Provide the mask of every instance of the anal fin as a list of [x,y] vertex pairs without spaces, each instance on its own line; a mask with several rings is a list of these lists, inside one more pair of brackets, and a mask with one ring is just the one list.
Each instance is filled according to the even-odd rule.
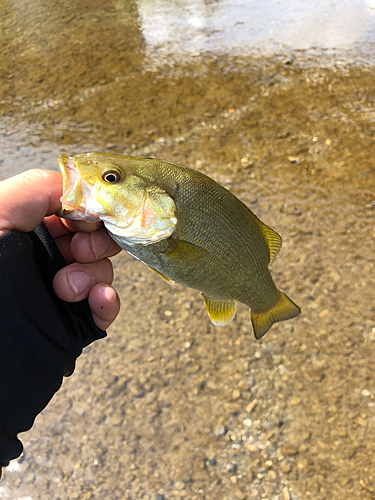
[[216,326],[225,326],[231,322],[234,318],[236,313],[236,305],[234,300],[228,300],[216,299],[208,297],[201,293],[205,303],[207,311],[212,323]]

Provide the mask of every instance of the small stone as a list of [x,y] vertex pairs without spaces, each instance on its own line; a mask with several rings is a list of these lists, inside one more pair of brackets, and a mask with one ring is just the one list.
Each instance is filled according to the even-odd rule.
[[363,390],[362,390],[361,394],[363,395],[361,396],[367,397],[371,396],[371,392],[369,390],[365,389]]
[[236,484],[237,482],[237,476],[234,475],[233,477],[232,475],[230,479],[233,484]]
[[241,392],[239,390],[235,389],[232,394],[232,398],[235,400],[240,398],[241,394]]
[[243,421],[244,426],[247,427],[251,427],[252,425],[252,420],[249,418],[245,418]]
[[289,162],[295,164],[299,164],[301,163],[301,159],[298,157],[292,156],[288,156],[288,158]]
[[238,385],[239,389],[243,390],[247,390],[249,389],[249,385],[247,381],[242,379],[242,380],[239,381],[237,385]]
[[225,435],[227,432],[227,428],[224,426],[220,426],[216,428],[214,432],[217,437],[221,437]]
[[273,480],[277,479],[277,473],[273,470],[269,470],[268,474],[268,478],[273,481]]
[[286,456],[287,455],[293,456],[298,454],[298,449],[295,447],[290,445],[288,446],[282,447],[281,450],[282,455]]
[[192,366],[191,366],[190,370],[189,370],[191,374],[197,373],[200,369],[200,365],[196,364]]
[[165,500],[165,499],[164,495],[158,493],[158,494],[155,495],[155,500]]
[[79,500],[88,500],[92,498],[92,492],[90,491],[86,491],[84,492],[80,495]]
[[172,316],[172,311],[168,310],[166,310],[165,312],[164,310],[164,315],[168,317]]
[[290,495],[289,491],[287,487],[284,487],[282,492],[282,496],[283,500],[290,500]]
[[249,403],[246,408],[246,410],[248,413],[252,412],[252,411],[256,405],[257,404],[257,400],[255,399]]
[[227,472],[232,472],[232,473],[237,471],[237,466],[236,462],[233,461],[228,464],[227,465],[226,470],[227,468]]
[[181,490],[185,488],[185,486],[183,482],[179,481],[175,483],[175,488],[180,491]]

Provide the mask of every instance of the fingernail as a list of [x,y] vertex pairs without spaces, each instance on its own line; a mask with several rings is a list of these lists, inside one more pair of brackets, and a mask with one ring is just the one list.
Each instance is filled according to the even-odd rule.
[[85,272],[79,271],[73,271],[69,273],[68,274],[68,280],[71,287],[76,296],[82,295],[83,293],[87,291],[89,287],[91,282],[90,278]]
[[91,239],[91,243],[92,249],[97,259],[106,254],[110,247],[111,239],[106,231],[102,229],[100,229],[90,233]]

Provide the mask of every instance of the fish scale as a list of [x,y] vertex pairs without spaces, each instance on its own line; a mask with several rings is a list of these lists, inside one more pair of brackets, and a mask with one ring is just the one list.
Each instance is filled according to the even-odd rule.
[[234,319],[236,311],[235,300],[249,306],[254,334],[257,339],[261,338],[275,322],[290,319],[300,314],[300,309],[282,292],[278,290],[267,267],[275,258],[281,246],[281,237],[258,219],[249,208],[225,188],[206,175],[184,166],[159,160],[104,153],[88,153],[71,157],[61,154],[58,159],[63,178],[62,208],[58,215],[66,218],[84,220],[102,220],[112,238],[126,251],[143,262],[169,282],[175,282],[200,291],[204,299],[207,311],[213,323],[218,326],[224,326]]

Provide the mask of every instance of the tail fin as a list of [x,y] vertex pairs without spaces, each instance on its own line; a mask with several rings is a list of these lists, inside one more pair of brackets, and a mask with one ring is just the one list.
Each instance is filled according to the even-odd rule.
[[251,319],[255,337],[258,340],[262,338],[275,322],[287,320],[297,316],[301,313],[301,309],[282,292],[279,292],[280,296],[279,300],[273,308],[264,313],[257,313],[251,312]]

